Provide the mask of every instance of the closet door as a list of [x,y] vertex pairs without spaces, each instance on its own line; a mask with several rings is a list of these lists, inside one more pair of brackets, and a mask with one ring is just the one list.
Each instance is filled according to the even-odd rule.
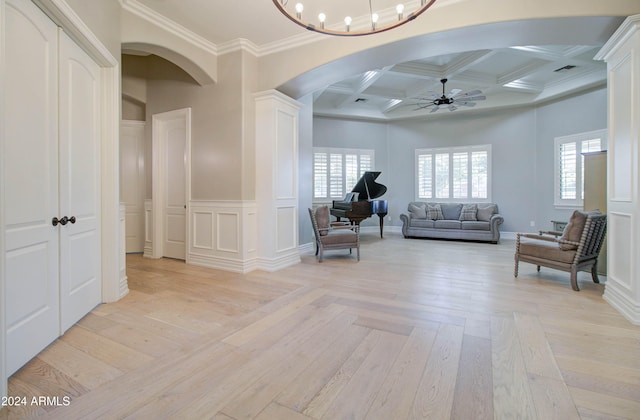
[[5,170],[4,184],[5,195],[1,206],[5,216],[6,322],[6,366],[9,376],[59,336],[60,329],[59,306],[59,234],[61,226],[52,227],[52,218],[58,215],[58,116],[57,109],[58,93],[57,28],[31,1],[7,0],[5,8],[6,17],[5,36],[6,71],[4,83],[5,147],[0,154]]
[[101,302],[100,219],[100,139],[99,135],[100,111],[100,70],[96,63],[60,29],[59,44],[59,91],[60,105],[59,156],[60,214],[71,220],[60,228],[61,332],[65,331]]

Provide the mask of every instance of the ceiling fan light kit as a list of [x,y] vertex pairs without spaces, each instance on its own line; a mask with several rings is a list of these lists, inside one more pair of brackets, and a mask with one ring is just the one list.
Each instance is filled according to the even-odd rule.
[[[411,9],[403,3],[399,3],[391,10],[378,10],[374,11],[372,0],[358,0],[364,3],[368,2],[368,15],[369,27],[365,29],[352,30],[352,24],[354,19],[348,10],[345,10],[344,24],[343,29],[332,26],[330,29],[325,26],[328,16],[324,11],[320,11],[317,17],[317,23],[312,23],[303,19],[303,13],[305,9],[303,2],[298,2],[294,4],[288,0],[272,0],[277,9],[290,20],[308,30],[334,36],[360,36],[374,34],[387,31],[396,28],[413,20],[424,12],[435,3],[436,0],[422,0],[415,2],[405,2],[412,5]],[[342,0],[334,0],[342,8],[347,9],[349,3]],[[393,15],[393,18],[389,19],[383,24],[380,23],[381,16]],[[320,3],[326,4],[327,0]],[[312,3],[312,0],[305,0]],[[410,10],[408,14],[406,10]]]

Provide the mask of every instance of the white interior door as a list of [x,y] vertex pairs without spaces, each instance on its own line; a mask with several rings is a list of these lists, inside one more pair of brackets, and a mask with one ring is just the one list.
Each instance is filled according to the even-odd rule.
[[144,200],[145,188],[144,155],[144,133],[145,123],[141,121],[122,121],[120,133],[120,161],[121,199],[125,206],[126,230],[126,253],[143,253],[145,240],[145,227]]
[[165,164],[164,199],[163,219],[164,233],[163,256],[184,260],[186,253],[186,131],[186,118],[176,118],[166,121],[162,124],[163,130]]
[[59,156],[60,214],[71,220],[60,229],[61,319],[61,332],[65,331],[101,302],[100,217],[100,70],[97,64],[60,29],[59,43],[60,71],[59,94],[60,111],[59,142]]
[[1,155],[5,169],[4,186],[5,195],[2,204],[5,222],[6,333],[6,372],[9,376],[59,336],[60,329],[59,306],[59,233],[61,226],[52,227],[52,217],[58,216],[58,90],[57,27],[28,0],[8,0],[6,4],[5,50],[6,58],[4,92],[5,147]]

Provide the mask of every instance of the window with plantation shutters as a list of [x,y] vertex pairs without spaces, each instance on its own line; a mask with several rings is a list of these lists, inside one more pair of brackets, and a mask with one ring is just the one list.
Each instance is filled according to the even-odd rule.
[[554,199],[555,207],[583,208],[584,187],[583,179],[584,175],[583,165],[584,161],[583,153],[600,151],[606,149],[606,130],[598,130],[567,136],[555,138],[555,169],[554,174],[555,178]]
[[374,164],[374,150],[364,149],[316,148],[314,148],[313,157],[313,181],[314,201],[325,201],[343,199],[347,192],[351,191],[364,172],[373,170]]
[[491,149],[490,145],[448,148],[420,149],[416,150],[416,200],[447,201],[490,201],[490,155]]

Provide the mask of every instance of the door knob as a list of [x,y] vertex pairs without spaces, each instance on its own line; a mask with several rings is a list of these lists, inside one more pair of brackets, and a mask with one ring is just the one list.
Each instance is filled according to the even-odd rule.
[[53,217],[52,221],[52,225],[55,227],[59,224],[63,225],[63,226],[70,222],[75,225],[76,219],[74,215],[70,218],[66,217],[68,216],[64,216],[60,219],[56,218],[58,217]]
[[52,222],[52,224],[54,227],[58,225],[59,224],[63,225],[63,226],[67,224],[69,220],[66,216],[65,216],[60,219],[56,218],[58,217],[53,217]]

